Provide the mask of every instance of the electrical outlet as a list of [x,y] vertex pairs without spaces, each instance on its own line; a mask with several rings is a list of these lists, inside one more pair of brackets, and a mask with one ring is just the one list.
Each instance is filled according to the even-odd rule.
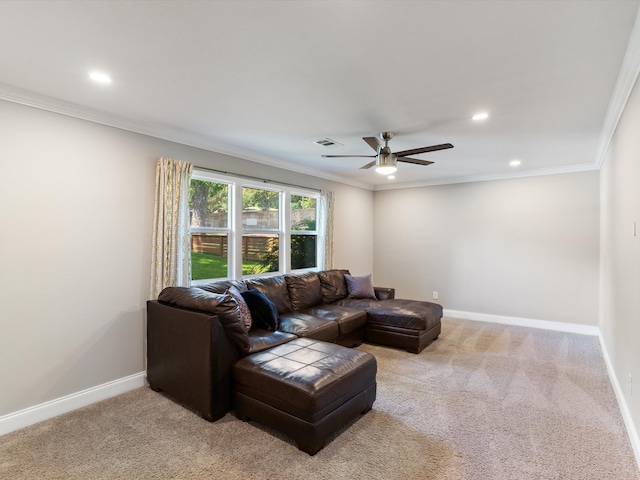
[[438,300],[439,296],[438,292],[437,291],[433,291],[432,297],[434,300]]

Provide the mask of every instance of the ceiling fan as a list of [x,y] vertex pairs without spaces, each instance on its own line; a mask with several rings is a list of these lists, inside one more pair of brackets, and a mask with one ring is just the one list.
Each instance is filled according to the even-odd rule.
[[376,151],[376,155],[321,155],[325,158],[339,158],[352,157],[375,158],[375,160],[361,167],[361,169],[367,169],[376,166],[376,172],[385,175],[393,174],[397,169],[396,164],[398,161],[420,165],[430,165],[434,162],[407,157],[410,155],[414,155],[446,149],[453,148],[453,145],[449,143],[396,152],[392,153],[388,144],[390,139],[394,136],[394,132],[384,132],[379,135],[384,141],[384,147],[380,142],[377,137],[363,137],[363,139],[370,147]]

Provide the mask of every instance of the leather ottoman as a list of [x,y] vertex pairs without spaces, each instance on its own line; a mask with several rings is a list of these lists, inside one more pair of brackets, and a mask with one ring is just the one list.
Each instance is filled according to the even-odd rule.
[[295,440],[299,449],[313,455],[323,448],[328,437],[360,414],[368,412],[375,401],[377,364],[374,356],[369,353],[317,340],[298,338],[280,346],[244,357],[234,365],[234,407],[236,416],[243,421],[254,420],[287,435]]

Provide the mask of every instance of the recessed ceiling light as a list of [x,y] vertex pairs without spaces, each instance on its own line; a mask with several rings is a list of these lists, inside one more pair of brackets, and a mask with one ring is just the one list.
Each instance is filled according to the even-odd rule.
[[395,175],[390,175],[386,178],[389,180],[393,180],[395,179]]
[[488,118],[488,113],[484,112],[480,113],[478,113],[472,116],[472,119],[477,121],[478,120],[483,120]]
[[510,161],[509,165],[513,167],[516,167],[521,165],[521,160],[515,159],[511,161]]
[[90,78],[94,81],[98,83],[105,84],[110,84],[111,80],[110,76],[102,72],[94,71],[89,74]]

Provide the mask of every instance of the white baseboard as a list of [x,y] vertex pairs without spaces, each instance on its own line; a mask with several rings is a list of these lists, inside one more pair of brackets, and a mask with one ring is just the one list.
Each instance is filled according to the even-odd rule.
[[123,393],[145,385],[146,372],[141,372],[78,392],[0,417],[0,436],[48,419]]
[[479,321],[502,324],[542,329],[597,336],[599,335],[599,328],[596,326],[558,322],[525,318],[469,312],[444,309],[444,316],[454,318]]
[[640,438],[624,395],[621,385],[613,367],[607,348],[601,334],[599,338],[602,352],[609,375],[621,412],[634,453],[639,470],[640,468]]
[[[68,412],[126,392],[145,385],[146,371],[132,375],[16,412],[0,417],[0,436],[11,432]],[[598,336],[609,376],[617,399],[637,463],[640,469],[640,438],[613,367],[607,350],[598,327],[592,326],[505,316],[451,310],[445,309],[443,313],[447,317],[479,321],[560,331]]]

